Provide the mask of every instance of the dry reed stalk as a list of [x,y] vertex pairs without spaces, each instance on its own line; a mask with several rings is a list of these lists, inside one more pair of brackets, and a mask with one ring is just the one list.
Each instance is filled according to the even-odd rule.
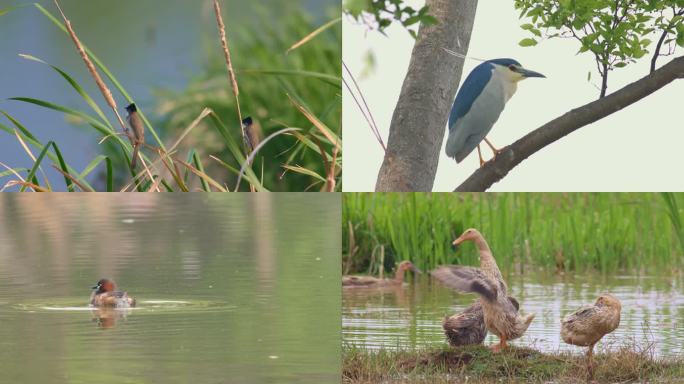
[[326,184],[327,188],[327,192],[334,192],[336,185],[335,179],[336,169],[336,162],[339,151],[339,146],[337,141],[333,151],[333,156],[328,173],[327,181]]
[[306,43],[333,25],[341,21],[341,18],[337,18],[326,23],[307,35],[299,41],[292,45],[286,52],[286,54],[298,48]]
[[116,103],[111,92],[102,79],[96,69],[86,52],[83,46],[72,27],[71,22],[67,19],[60,6],[57,0],[54,1],[65,23],[65,25],[79,53],[86,65],[88,70],[92,76],[106,101],[115,114],[125,134],[131,139],[126,126],[118,111]]
[[246,150],[245,155],[249,153],[247,149],[247,139],[244,127],[242,123],[243,120],[240,107],[239,98],[239,91],[238,84],[232,64],[228,41],[227,39],[225,25],[222,18],[220,5],[218,0],[214,0],[214,9],[222,46],[224,53],[230,82],[232,86],[232,90],[236,101],[237,111],[241,129],[241,135],[243,139],[243,144]]
[[64,171],[54,164],[51,164],[53,168],[64,176],[68,178],[84,192],[96,192],[90,188],[89,188],[82,183],[80,181],[70,174]]

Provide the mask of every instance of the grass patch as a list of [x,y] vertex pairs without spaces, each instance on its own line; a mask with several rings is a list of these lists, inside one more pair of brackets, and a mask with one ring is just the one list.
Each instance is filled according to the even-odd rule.
[[[513,347],[501,354],[492,354],[485,346],[469,346],[455,349],[430,349],[414,351],[368,351],[352,347],[344,347],[343,352],[343,383],[353,384],[398,382],[399,383],[434,383],[457,382],[481,383],[506,382],[563,383],[578,383],[587,382],[584,355],[564,353],[542,353],[531,348]],[[631,346],[625,346],[615,352],[595,354],[595,380],[599,382],[675,382],[684,376],[684,359],[654,358],[651,348],[642,349]]]

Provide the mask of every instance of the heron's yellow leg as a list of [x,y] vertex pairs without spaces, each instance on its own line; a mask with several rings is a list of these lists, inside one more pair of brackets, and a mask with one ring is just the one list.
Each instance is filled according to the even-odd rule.
[[486,143],[491,149],[494,153],[496,155],[497,155],[503,151],[502,149],[497,149],[485,136],[484,140]]
[[485,162],[482,156],[481,150],[479,144],[477,147],[479,159],[480,165],[480,167],[483,167],[485,163]]

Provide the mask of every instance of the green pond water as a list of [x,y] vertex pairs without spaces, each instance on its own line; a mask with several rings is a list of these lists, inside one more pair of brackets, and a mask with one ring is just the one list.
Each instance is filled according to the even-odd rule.
[[[595,350],[615,349],[625,345],[634,346],[639,350],[648,350],[655,355],[668,357],[681,356],[684,350],[684,278],[666,276],[604,276],[582,275],[551,276],[541,273],[531,273],[524,276],[508,276],[509,293],[520,301],[522,313],[536,312],[536,316],[524,336],[512,342],[513,345],[532,347],[545,352],[566,351],[583,353],[586,349],[564,344],[560,337],[560,318],[586,304],[593,303],[601,292],[611,292],[622,302],[621,323],[617,330],[602,339]],[[416,349],[447,344],[440,321],[445,317],[463,310],[475,300],[476,296],[456,293],[423,275],[414,283],[391,289],[343,289],[343,341],[345,345],[371,349]],[[498,338],[489,333],[484,344],[498,343]]]
[[[340,377],[340,214],[339,195],[309,194],[144,195],[114,194],[48,194],[4,195],[0,195],[0,383],[309,383],[338,382]],[[87,307],[91,288],[101,277],[109,277],[138,301],[137,307],[126,310],[99,310]]]

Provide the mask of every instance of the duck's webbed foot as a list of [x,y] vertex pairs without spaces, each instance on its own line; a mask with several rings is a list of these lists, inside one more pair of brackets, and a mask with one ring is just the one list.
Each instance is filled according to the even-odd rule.
[[494,353],[498,353],[504,350],[507,346],[506,340],[505,338],[501,338],[499,344],[491,346],[490,348],[493,354]]

